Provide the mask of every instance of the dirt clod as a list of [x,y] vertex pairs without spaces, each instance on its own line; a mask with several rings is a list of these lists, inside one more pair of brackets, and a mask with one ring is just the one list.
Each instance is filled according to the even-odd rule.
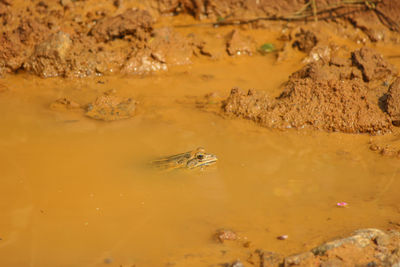
[[223,242],[228,240],[231,241],[236,240],[238,238],[236,233],[231,230],[225,229],[220,229],[216,232],[215,236],[219,242],[223,243]]
[[368,82],[370,81],[377,80],[392,76],[397,74],[397,69],[391,64],[384,60],[382,56],[371,49],[366,47],[360,49],[353,52],[352,55],[353,62],[362,72],[364,81]]
[[52,35],[46,40],[40,44],[36,46],[35,51],[26,64],[24,64],[25,69],[45,78],[48,77],[62,76],[65,75],[66,67],[66,57],[67,53],[71,46],[72,42],[69,35],[63,32],[59,32]]
[[397,78],[392,84],[389,89],[388,91],[387,104],[387,111],[391,117],[392,121],[395,126],[400,126],[400,78]]
[[293,43],[293,47],[297,47],[300,51],[307,53],[309,53],[313,47],[317,45],[318,41],[317,37],[316,36],[312,31],[308,30],[300,29],[300,32],[295,34],[295,40]]
[[231,56],[247,54],[247,55],[251,55],[253,52],[251,41],[247,38],[243,36],[242,35],[238,30],[234,30],[228,35],[227,46],[226,44],[228,54]]
[[136,107],[136,103],[133,99],[129,98],[125,98],[117,96],[111,95],[102,95],[97,98],[94,102],[87,105],[86,112],[86,116],[94,119],[106,121],[112,121],[130,118],[134,115]]
[[145,40],[149,37],[149,33],[152,28],[153,19],[148,11],[137,9],[131,9],[126,11],[122,14],[110,18],[108,17],[101,20],[94,26],[90,32],[98,41],[107,41],[112,40],[118,38],[123,38],[126,36],[132,36],[136,39]]

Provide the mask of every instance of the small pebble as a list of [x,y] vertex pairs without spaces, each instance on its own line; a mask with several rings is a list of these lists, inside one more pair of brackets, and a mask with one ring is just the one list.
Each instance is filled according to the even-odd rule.
[[282,236],[278,236],[277,239],[280,240],[286,240],[288,237],[288,235],[280,235]]
[[236,261],[231,264],[231,267],[244,267],[243,263],[239,260]]

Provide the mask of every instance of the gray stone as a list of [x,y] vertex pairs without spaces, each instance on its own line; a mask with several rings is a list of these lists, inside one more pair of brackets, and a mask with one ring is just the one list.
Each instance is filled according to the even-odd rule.
[[294,265],[298,265],[302,263],[304,261],[314,257],[314,254],[311,252],[306,252],[304,253],[298,254],[287,257],[284,260],[284,266],[286,267]]
[[332,241],[325,243],[324,244],[313,249],[312,248],[312,252],[316,255],[324,255],[326,251],[339,247],[345,244],[353,244],[361,248],[363,248],[367,246],[372,244],[372,240],[374,240],[379,237],[385,236],[386,235],[382,230],[376,229],[362,229],[354,232],[352,236],[345,238]]

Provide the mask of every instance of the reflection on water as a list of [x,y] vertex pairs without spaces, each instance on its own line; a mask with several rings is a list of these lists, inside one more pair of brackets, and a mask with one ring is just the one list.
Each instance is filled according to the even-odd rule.
[[[251,242],[253,248],[261,248],[287,254],[307,249],[329,238],[363,227],[386,227],[389,220],[399,219],[399,161],[371,153],[366,145],[370,137],[319,132],[273,131],[261,128],[248,121],[226,119],[197,109],[189,102],[184,104],[186,96],[217,92],[224,97],[232,86],[263,88],[276,88],[294,70],[289,66],[281,65],[280,76],[265,78],[265,74],[248,64],[261,64],[266,58],[255,58],[244,67],[240,63],[215,63],[212,68],[203,66],[193,67],[185,76],[172,73],[139,79],[121,77],[88,79],[78,81],[44,80],[27,76],[9,77],[4,81],[11,91],[0,96],[1,125],[0,138],[1,199],[0,236],[0,262],[2,266],[93,266],[107,264],[118,266],[162,266],[168,262],[183,266],[202,266],[206,263],[219,263],[221,258],[234,259],[243,252],[243,248],[215,243],[211,237],[215,230],[224,227],[233,229]],[[134,119],[110,123],[91,120],[75,112],[56,112],[48,109],[49,103],[60,97],[67,96],[80,103],[87,103],[100,93],[113,87],[118,93],[135,98],[140,102],[138,114]],[[145,159],[187,151],[202,146],[219,157],[215,167],[193,172],[185,171],[166,173],[144,172],[134,166]],[[341,201],[349,202],[349,208],[338,209],[335,204]],[[289,235],[288,241],[280,241],[275,238],[283,234]],[[200,77],[212,73],[214,78],[205,80]]]

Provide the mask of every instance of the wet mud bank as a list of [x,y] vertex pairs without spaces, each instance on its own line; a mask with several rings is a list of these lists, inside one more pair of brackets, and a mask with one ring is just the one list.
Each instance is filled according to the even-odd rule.
[[230,95],[223,104],[224,113],[252,120],[265,127],[282,129],[310,127],[334,132],[382,134],[390,131],[392,123],[396,124],[396,118],[390,118],[390,114],[396,113],[379,107],[379,98],[373,96],[388,95],[388,101],[381,104],[391,106],[395,97],[396,83],[388,91],[382,93],[382,84],[390,83],[397,74],[395,67],[388,63],[377,53],[365,47],[352,52],[350,57],[337,57],[333,55],[309,64],[291,75],[281,94],[276,99],[251,89],[246,93],[238,89],[233,89]]
[[400,261],[399,249],[400,243],[400,233],[394,230],[384,231],[377,229],[361,229],[356,231],[347,237],[330,241],[314,248],[310,251],[285,257],[276,253],[260,249],[256,249],[248,253],[248,258],[245,260],[236,260],[231,263],[222,264],[222,266],[236,267],[241,266],[257,266],[268,267],[283,266],[287,267],[292,266],[396,266]]
[[[185,24],[180,23],[178,28],[161,22],[165,16],[193,15],[199,21],[192,23],[202,26],[201,21],[205,21],[209,27],[230,25],[243,24],[245,28],[274,28],[286,33],[298,25],[286,21],[318,19],[319,12],[309,13],[311,9],[310,2],[305,1],[282,1],[278,3],[269,0],[257,1],[235,1],[231,0],[221,1],[184,0],[180,1],[147,1],[143,4],[139,1],[72,1],[0,1],[0,17],[3,26],[1,30],[0,74],[11,73],[24,70],[42,77],[80,77],[118,73],[131,74],[141,74],[165,70],[172,66],[192,63],[194,56],[215,57],[219,49],[230,55],[249,54],[256,52],[252,42],[240,36],[238,30],[228,34],[222,39],[228,39],[218,48],[214,41],[202,35],[184,32]],[[399,42],[399,37],[393,33],[398,31],[400,7],[392,1],[372,1],[370,7],[356,1],[355,6],[342,4],[335,1],[322,1],[317,5],[321,13],[330,12],[330,16],[324,16],[319,19],[332,19],[337,28],[344,24],[360,31],[351,37],[360,42]],[[323,36],[317,36],[312,31],[302,30],[291,35],[283,34],[282,38],[296,38],[292,45],[308,53]],[[300,17],[291,17],[292,13]]]
[[[400,262],[400,212],[398,192],[400,148],[400,54],[400,4],[395,1],[349,1],[193,0],[107,1],[81,0],[41,1],[0,0],[0,108],[5,117],[0,120],[5,127],[0,144],[1,162],[7,184],[4,191],[5,203],[16,195],[24,205],[6,207],[4,230],[0,229],[0,245],[13,252],[39,250],[36,263],[54,264],[59,258],[46,258],[53,237],[67,248],[84,251],[76,260],[54,252],[68,264],[86,266],[113,264],[124,266],[217,266],[398,266]],[[143,158],[145,154],[170,154],[206,144],[216,150],[220,171],[155,177],[135,173],[130,166],[132,157]],[[81,247],[55,225],[61,220],[82,243]],[[6,266],[36,262],[33,256],[16,261],[4,260]],[[346,197],[353,201],[349,208],[346,202],[332,208],[332,204]],[[209,234],[222,225],[233,225],[228,229],[218,229],[215,235]],[[334,233],[327,233],[326,228],[337,226]],[[44,239],[38,241],[38,233],[43,233]]]

